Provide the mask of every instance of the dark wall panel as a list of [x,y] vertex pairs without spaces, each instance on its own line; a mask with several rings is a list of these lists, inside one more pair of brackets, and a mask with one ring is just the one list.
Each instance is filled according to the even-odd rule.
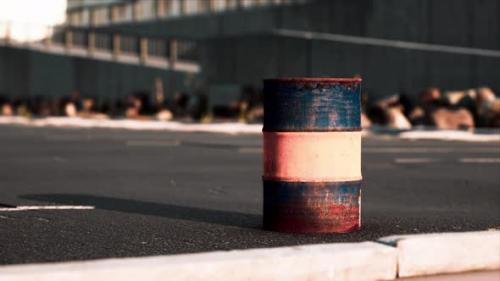
[[[372,46],[316,40],[291,39],[282,37],[260,36],[239,38],[231,38],[232,46],[236,53],[225,53],[222,48],[219,52],[212,49],[211,57],[206,59],[204,65],[218,65],[217,71],[211,71],[206,84],[229,83],[252,84],[259,87],[262,79],[271,77],[294,76],[351,77],[355,75],[360,75],[364,78],[363,87],[374,97],[397,93],[405,93],[414,95],[429,87],[439,87],[445,90],[454,90],[471,88],[485,85],[495,88],[500,88],[500,58],[485,58],[467,55],[396,48],[381,46]],[[217,64],[222,55],[225,61],[231,61],[233,64]],[[220,46],[227,45],[225,41]],[[225,65],[229,67],[224,70]]]
[[138,91],[153,91],[155,78],[159,78],[163,80],[164,89],[166,94],[171,97],[177,92],[186,88],[183,81],[184,77],[173,72],[160,69],[149,68],[133,65],[121,64],[76,58],[74,61],[75,73],[77,78],[75,87],[85,96],[89,96],[101,99],[110,99],[123,98]]
[[473,61],[473,69],[475,73],[474,77],[476,77],[475,83],[479,86],[488,86],[493,87],[496,91],[496,93],[500,93],[500,59],[493,59],[485,57],[476,57]]
[[429,53],[429,68],[429,78],[430,76],[429,86],[434,86],[446,89],[456,90],[469,88],[478,86],[474,80],[473,82],[471,58],[470,56],[457,55],[441,53]]
[[[330,24],[330,33],[336,33],[363,36],[366,34],[368,20],[369,16],[372,12],[373,4],[372,6],[372,1],[364,0],[359,1],[343,0],[335,0],[333,1],[322,1],[322,5],[329,10],[329,18],[324,20],[327,20]],[[317,20],[322,20],[318,18]]]
[[312,53],[312,76],[337,77],[352,77],[355,75],[361,75],[364,69],[365,48],[361,45],[354,45],[321,41],[314,41],[312,44],[313,47],[311,51]]
[[38,52],[28,52],[31,64],[30,73],[30,81],[29,85],[31,94],[47,97],[58,97],[70,94],[74,89],[74,73],[73,62],[65,56],[57,55],[49,55]]
[[30,96],[30,88],[27,82],[30,78],[30,67],[31,63],[29,57],[29,51],[19,49],[15,49],[7,47],[0,47],[0,93],[9,97],[22,98]]
[[237,81],[249,81],[249,84],[257,84],[261,83],[261,77],[273,77],[276,73],[279,56],[276,52],[275,43],[271,36],[265,36],[259,40],[255,40],[252,38],[244,38],[241,40],[236,41],[235,45],[237,45],[236,78]]
[[221,31],[218,35],[226,36],[229,35],[238,35],[246,33],[256,33],[270,30],[274,28],[275,22],[275,12],[273,9],[265,8],[261,8],[242,12],[231,12],[218,16],[219,24],[219,31]]
[[210,40],[205,40],[202,44],[201,62],[203,66],[203,70],[202,74],[205,81],[209,81],[212,83],[228,83],[236,80],[235,74],[237,70],[238,56],[237,57],[238,51],[235,44],[238,40],[231,38],[224,38],[226,39]]
[[100,100],[108,100],[116,98],[122,98],[136,91],[153,91],[154,79],[159,78],[163,80],[165,94],[172,96],[178,91],[187,89],[187,74],[140,66],[136,65],[120,64],[102,61],[49,54],[7,47],[0,47],[0,93],[4,93],[11,98],[42,96],[47,97],[61,97],[69,94],[75,90],[80,91],[82,95],[96,98]]
[[427,42],[428,38],[428,34],[427,1],[419,0],[420,1],[410,0],[386,0],[384,1],[373,1],[373,6],[372,11],[367,17],[366,37],[370,37],[417,42]]
[[481,48],[500,49],[500,1],[482,0],[472,0],[474,14],[471,21],[473,32],[472,36],[473,46]]
[[311,67],[310,63],[311,51],[312,46],[310,42],[303,40],[287,38],[280,38],[276,40],[276,54],[277,58],[276,74],[275,76],[280,76],[284,77],[291,76],[309,76],[311,72]]
[[465,0],[442,0],[434,1],[430,0],[429,14],[430,14],[429,18],[431,34],[431,43],[448,45],[471,46],[472,31],[471,22],[473,16],[472,3],[475,1]]

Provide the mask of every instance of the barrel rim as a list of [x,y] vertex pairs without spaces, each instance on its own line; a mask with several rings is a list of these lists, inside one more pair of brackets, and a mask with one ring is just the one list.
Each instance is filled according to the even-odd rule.
[[336,180],[328,179],[319,181],[309,180],[285,180],[276,178],[268,177],[262,174],[261,178],[262,182],[272,182],[282,184],[297,184],[324,185],[335,185],[356,184],[363,184],[364,180],[363,176],[360,176],[359,179],[342,179]]
[[284,83],[358,83],[362,82],[362,78],[352,77],[354,78],[338,77],[340,78],[330,77],[280,77],[278,78],[270,78],[264,79],[264,83],[277,83],[275,82]]
[[325,128],[320,127],[318,128],[300,128],[296,129],[286,128],[275,128],[272,126],[270,126],[274,128],[269,129],[264,123],[263,127],[262,132],[269,133],[299,133],[303,132],[318,133],[342,132],[359,132],[363,130],[361,126],[357,127],[345,127]]

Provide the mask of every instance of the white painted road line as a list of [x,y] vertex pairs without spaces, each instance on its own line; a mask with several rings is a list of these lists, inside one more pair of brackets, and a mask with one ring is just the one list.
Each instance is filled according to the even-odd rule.
[[[441,160],[442,159],[434,158],[396,158],[395,157],[394,162],[400,164],[410,164],[427,163],[431,163],[440,162]],[[484,164],[496,164],[500,163],[500,158],[461,158],[457,161],[461,163]]]
[[12,212],[23,211],[44,210],[88,210],[95,209],[95,207],[93,206],[65,205],[49,205],[47,206],[19,206],[12,208],[0,208],[0,212]]
[[486,134],[479,134],[468,131],[450,130],[420,131],[417,130],[413,131],[409,131],[400,133],[399,137],[403,139],[416,140],[420,139],[439,140],[459,141],[472,142],[500,142],[500,134],[496,133]]
[[471,148],[466,147],[462,148],[457,148],[435,147],[388,147],[380,148],[366,147],[361,150],[365,153],[379,153],[383,154],[396,153],[403,153],[407,154],[412,153],[451,153],[455,152],[468,153],[500,153],[500,148],[495,147],[487,148],[489,147]]
[[394,159],[395,163],[402,164],[409,164],[426,163],[431,163],[440,161],[440,159],[432,158],[398,158]]
[[461,158],[460,157],[459,162],[464,163],[500,163],[500,158]]

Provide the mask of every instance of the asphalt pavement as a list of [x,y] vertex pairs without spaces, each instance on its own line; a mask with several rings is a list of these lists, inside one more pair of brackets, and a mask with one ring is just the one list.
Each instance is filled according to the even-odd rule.
[[[10,264],[169,254],[318,243],[366,241],[389,235],[428,232],[482,230],[500,227],[500,144],[439,141],[411,141],[382,136],[366,137],[363,142],[362,230],[350,234],[310,235],[286,234],[262,230],[261,135],[233,135],[202,133],[186,133],[100,129],[71,129],[0,126],[0,211],[0,241],[0,264]],[[21,208],[34,205],[40,207],[63,205],[93,207],[88,209],[71,209],[25,210]],[[18,210],[4,211],[16,206]]]

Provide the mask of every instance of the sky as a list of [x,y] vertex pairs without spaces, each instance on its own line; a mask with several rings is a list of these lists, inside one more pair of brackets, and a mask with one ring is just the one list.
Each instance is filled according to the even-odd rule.
[[12,39],[23,41],[26,40],[35,40],[43,38],[47,33],[47,26],[58,24],[64,22],[65,18],[66,0],[0,0],[0,37],[5,37],[7,22],[10,27],[10,35]]

